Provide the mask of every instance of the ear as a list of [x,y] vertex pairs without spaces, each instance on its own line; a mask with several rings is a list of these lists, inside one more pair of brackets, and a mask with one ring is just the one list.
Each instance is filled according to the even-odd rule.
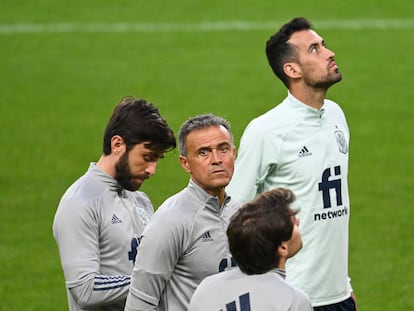
[[126,151],[126,146],[124,141],[122,137],[118,135],[114,135],[111,139],[111,153],[118,156],[122,154]]
[[277,251],[280,258],[287,258],[288,254],[288,245],[287,241],[283,241],[278,247]]
[[302,75],[301,69],[298,63],[290,62],[289,63],[285,63],[283,67],[284,72],[289,78],[293,79],[300,78]]
[[181,155],[179,157],[179,161],[182,167],[186,172],[191,173],[190,166],[186,157]]
[[276,252],[277,252],[277,256],[278,260],[277,264],[277,268],[285,269],[287,259],[288,255],[288,246],[287,242],[282,242],[281,245],[279,245]]

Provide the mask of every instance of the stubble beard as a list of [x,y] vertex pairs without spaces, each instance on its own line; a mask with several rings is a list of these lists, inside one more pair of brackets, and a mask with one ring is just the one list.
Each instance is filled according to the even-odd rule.
[[327,78],[313,83],[313,87],[315,88],[327,90],[333,85],[341,81],[342,79],[342,74],[338,71],[337,71],[333,74],[331,74],[326,77]]

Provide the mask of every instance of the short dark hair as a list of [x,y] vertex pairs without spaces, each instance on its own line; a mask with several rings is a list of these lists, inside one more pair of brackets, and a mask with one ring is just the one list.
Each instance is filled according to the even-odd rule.
[[215,127],[223,126],[229,133],[233,143],[233,136],[231,130],[230,123],[222,117],[210,113],[206,114],[202,114],[190,118],[182,124],[179,133],[179,141],[180,153],[183,157],[187,155],[187,150],[186,139],[188,135],[191,131],[196,130],[203,129],[212,126],[217,126]]
[[231,219],[227,231],[230,250],[241,271],[247,274],[259,274],[264,273],[276,267],[278,263],[277,249],[283,241],[288,241],[292,235],[294,224],[293,216],[298,212],[288,207],[295,199],[295,195],[291,190],[282,188],[276,188],[260,194],[254,200],[242,206]]
[[270,37],[270,38],[266,43],[266,49],[265,49],[269,65],[278,78],[282,81],[287,88],[289,88],[289,83],[288,78],[284,72],[283,67],[286,62],[294,61],[298,62],[298,55],[294,47],[286,42],[291,38],[293,33],[304,30],[312,29],[311,23],[306,19],[302,17],[296,17],[281,27],[280,30]]
[[138,99],[132,96],[128,96],[123,98],[115,107],[105,129],[103,141],[103,153],[108,156],[111,152],[111,140],[113,136],[118,135],[122,137],[127,147],[127,151],[135,145],[146,141],[150,142],[145,146],[157,150],[167,151],[176,148],[176,139],[173,131],[168,125],[166,121],[160,114],[158,109],[152,104],[143,99]]

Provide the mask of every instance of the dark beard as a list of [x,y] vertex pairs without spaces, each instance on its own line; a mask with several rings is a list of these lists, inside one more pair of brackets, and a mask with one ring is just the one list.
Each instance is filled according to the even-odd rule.
[[132,175],[129,167],[128,156],[128,152],[127,150],[120,158],[118,162],[115,166],[115,178],[121,187],[127,190],[131,191],[135,191],[139,189],[139,185],[135,184],[133,181]]

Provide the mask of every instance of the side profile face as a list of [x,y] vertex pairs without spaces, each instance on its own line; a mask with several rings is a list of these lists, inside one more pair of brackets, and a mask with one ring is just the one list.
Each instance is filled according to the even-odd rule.
[[317,88],[327,88],[342,79],[342,76],[334,59],[335,53],[327,48],[324,40],[313,30],[304,30],[293,33],[288,43],[295,46],[299,55],[299,70],[305,84]]
[[292,216],[294,224],[294,225],[291,238],[287,243],[288,247],[288,251],[287,258],[293,257],[302,247],[302,240],[301,233],[299,227],[300,222],[298,218],[296,216]]
[[219,196],[224,193],[224,189],[230,181],[234,170],[234,164],[236,153],[230,133],[222,126],[210,126],[208,127],[191,131],[186,138],[187,152],[187,156],[180,156],[180,162],[185,171],[190,173],[192,180],[210,194],[214,196]]
[[155,174],[158,160],[164,156],[164,152],[155,151],[145,146],[149,142],[144,142],[134,145],[130,150],[123,153],[115,167],[115,178],[122,187],[127,190],[134,191],[139,189],[146,179]]

